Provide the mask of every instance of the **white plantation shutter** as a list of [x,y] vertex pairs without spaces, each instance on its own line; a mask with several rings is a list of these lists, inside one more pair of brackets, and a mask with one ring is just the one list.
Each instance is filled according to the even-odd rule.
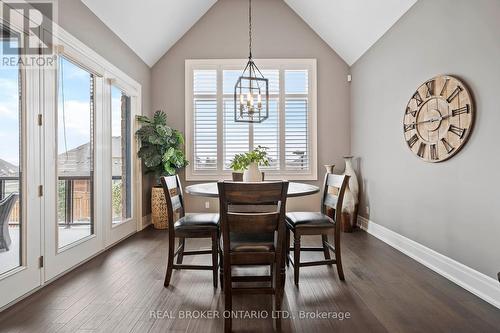
[[309,142],[309,125],[308,121],[309,117],[308,92],[309,92],[308,81],[308,70],[285,70],[285,159],[286,169],[297,171],[309,170],[310,165]]
[[224,138],[223,142],[224,156],[224,170],[230,170],[229,166],[235,154],[246,152],[249,150],[249,123],[234,122],[234,102],[233,98],[224,98]]
[[193,148],[194,152],[192,162],[195,170],[217,170],[217,88],[216,79],[217,75],[216,70],[195,70],[193,73],[193,98],[194,140]]
[[266,147],[270,164],[270,167],[261,167],[261,169],[279,170],[280,164],[280,146],[279,142],[280,136],[279,129],[280,131],[279,114],[279,70],[263,70],[262,73],[269,81],[269,92],[270,96],[269,107],[269,118],[261,123],[257,123],[253,124],[253,147],[261,146]]
[[279,152],[279,116],[278,114],[279,102],[278,98],[271,98],[269,102],[269,118],[261,123],[253,124],[253,144],[254,148],[260,145],[267,148],[268,157],[270,163],[270,167],[261,167],[261,169],[279,170]]
[[187,171],[187,180],[194,180],[230,178],[230,163],[235,154],[247,152],[260,145],[267,148],[270,166],[262,168],[270,172],[267,178],[316,179],[316,161],[312,160],[316,155],[315,133],[315,85],[311,89],[310,80],[315,80],[315,60],[297,60],[270,60],[257,62],[263,74],[269,81],[269,118],[261,123],[242,123],[234,121],[234,86],[242,71],[241,65],[245,61],[219,60],[186,60],[187,72],[192,76],[185,94],[191,99],[191,106],[187,110],[187,145],[191,150],[188,157],[191,163]]

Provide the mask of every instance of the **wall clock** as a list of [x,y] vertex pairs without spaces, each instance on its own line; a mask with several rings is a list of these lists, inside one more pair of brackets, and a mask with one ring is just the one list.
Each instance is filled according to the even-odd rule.
[[474,108],[472,96],[464,83],[452,76],[441,75],[431,79],[422,84],[414,93],[407,104],[403,121],[403,126],[405,141],[412,152],[421,159],[428,162],[440,162],[448,159],[455,155],[466,143],[470,135],[474,120]]

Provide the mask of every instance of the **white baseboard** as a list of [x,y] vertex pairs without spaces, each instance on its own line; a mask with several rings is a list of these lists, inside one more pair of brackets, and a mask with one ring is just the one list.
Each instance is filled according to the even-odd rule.
[[372,235],[441,275],[496,307],[500,309],[500,283],[496,280],[437,252],[429,248],[399,234],[360,216],[358,218],[358,226]]

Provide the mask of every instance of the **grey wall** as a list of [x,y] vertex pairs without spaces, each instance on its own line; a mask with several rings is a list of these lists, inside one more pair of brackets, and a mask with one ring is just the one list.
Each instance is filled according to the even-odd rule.
[[[351,138],[353,154],[359,157],[359,171],[364,183],[360,213],[371,220],[494,278],[500,269],[500,221],[498,212],[500,175],[498,168],[500,157],[498,145],[499,140],[500,108],[499,104],[500,76],[500,0],[420,0],[407,14],[352,67],[351,106],[352,117]],[[477,113],[475,128],[467,145],[451,160],[436,164],[422,162],[410,153],[403,138],[402,121],[406,104],[417,87],[427,79],[442,73],[456,75],[466,82],[474,94]],[[370,214],[364,209],[370,205]]]
[[[349,152],[349,87],[346,81],[348,70],[347,64],[321,39],[282,0],[254,0],[253,5],[253,54],[255,58],[316,58],[318,74],[318,173],[320,180],[324,174],[323,164],[335,163],[341,167],[337,170],[343,171],[342,156]],[[248,54],[248,2],[244,0],[219,0],[155,65],[152,70],[152,84],[153,108],[166,110],[171,125],[183,131],[185,126],[184,59],[237,58],[246,58]],[[312,196],[305,199],[291,199],[288,208],[317,210],[319,206],[318,196]],[[188,212],[205,212],[204,199],[188,197],[186,201]],[[216,202],[212,200],[211,211],[217,210]]]
[[[59,25],[121,70],[142,85],[142,113],[151,115],[151,69],[95,15],[79,0],[58,0],[58,21]],[[151,177],[143,177],[143,216],[149,214],[150,210],[150,197]]]

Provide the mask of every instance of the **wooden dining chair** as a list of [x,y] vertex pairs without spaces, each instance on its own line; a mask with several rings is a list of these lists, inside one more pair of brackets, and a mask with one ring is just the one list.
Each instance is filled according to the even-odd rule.
[[[219,214],[191,214],[185,215],[183,193],[181,183],[178,175],[175,176],[161,177],[161,181],[165,195],[167,207],[169,236],[167,269],[164,284],[165,288],[169,286],[173,269],[182,270],[182,269],[199,270],[212,270],[213,274],[213,286],[217,288],[218,255],[219,249],[218,245],[219,231],[218,226]],[[186,238],[211,238],[212,246],[210,250],[201,250],[185,251]],[[182,264],[184,256],[193,255],[203,255],[206,254],[212,254],[212,265],[188,265]],[[179,212],[179,219],[174,223],[174,212]],[[179,237],[179,245],[175,250],[175,238]],[[177,260],[175,265],[173,261],[177,255]]]
[[[286,214],[286,222],[288,230],[286,233],[287,265],[291,262],[294,268],[294,281],[297,286],[299,282],[299,271],[300,267],[305,267],[321,265],[336,265],[340,280],[345,280],[342,266],[340,237],[341,235],[341,219],[342,207],[345,190],[350,176],[327,173],[325,176],[321,204],[321,212],[292,212]],[[322,247],[301,247],[301,235],[321,235],[322,239]],[[318,261],[300,262],[300,256],[301,251],[320,251],[324,253],[325,260]],[[293,247],[294,254],[292,262],[290,257],[290,231],[294,236],[294,242]],[[326,207],[334,208],[334,219],[330,218],[326,213]],[[328,233],[334,230],[334,245],[329,244]],[[329,193],[329,187],[337,188],[336,194]],[[335,259],[331,259],[330,250],[335,253]]]
[[[288,185],[288,181],[279,181],[277,182],[247,183],[237,182],[219,182],[218,185],[221,217],[220,221],[222,244],[222,270],[225,310],[231,313],[232,309],[232,294],[275,294],[275,310],[280,311],[283,297],[284,282],[285,238],[285,210]],[[247,266],[249,265],[261,265],[270,267],[270,275],[246,276],[233,276],[232,266]],[[233,287],[233,282],[269,282],[269,286],[259,287]],[[229,315],[224,322],[225,332],[231,332],[232,319]],[[276,326],[279,331],[281,327],[281,318],[276,318]]]

